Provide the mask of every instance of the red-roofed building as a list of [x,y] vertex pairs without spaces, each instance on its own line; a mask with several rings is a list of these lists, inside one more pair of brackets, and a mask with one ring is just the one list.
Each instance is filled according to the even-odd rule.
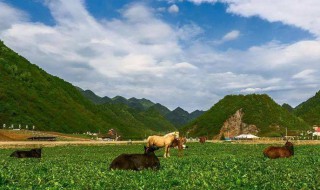
[[320,127],[313,127],[314,130],[313,135],[314,136],[320,136]]

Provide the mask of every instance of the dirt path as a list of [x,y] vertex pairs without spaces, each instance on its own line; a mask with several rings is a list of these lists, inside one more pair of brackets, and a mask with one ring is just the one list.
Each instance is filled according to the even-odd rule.
[[69,136],[65,134],[56,132],[45,132],[45,133],[53,136],[67,139],[71,140],[86,141],[94,141],[96,140],[89,139],[78,137],[73,136]]
[[0,134],[0,140],[9,141],[14,140],[1,133]]
[[[129,144],[128,141],[0,141],[0,148],[24,148],[43,147],[52,147],[56,146],[77,145],[115,145],[113,144],[121,145],[125,145]],[[145,141],[132,141],[132,144],[145,144]]]

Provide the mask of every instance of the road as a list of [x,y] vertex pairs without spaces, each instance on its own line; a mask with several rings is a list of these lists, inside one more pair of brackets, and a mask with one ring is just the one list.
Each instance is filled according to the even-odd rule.
[[[18,148],[16,147],[24,148],[43,147],[65,146],[68,145],[111,145],[116,144],[121,145],[125,145],[129,144],[128,141],[0,141],[0,148]],[[132,141],[133,144],[145,144],[145,141]]]

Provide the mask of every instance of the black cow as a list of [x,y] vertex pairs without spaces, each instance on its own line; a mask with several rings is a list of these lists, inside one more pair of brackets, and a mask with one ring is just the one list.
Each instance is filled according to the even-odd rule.
[[122,154],[115,158],[110,165],[109,169],[110,169],[133,170],[138,171],[149,168],[154,170],[158,170],[160,167],[160,162],[158,158],[154,153],[154,151],[159,149],[158,147],[154,146],[152,146],[148,147],[144,146],[145,152],[144,154]]
[[41,152],[42,148],[37,148],[39,149],[32,149],[28,151],[24,151],[20,150],[14,151],[10,156],[10,157],[25,158],[41,158]]

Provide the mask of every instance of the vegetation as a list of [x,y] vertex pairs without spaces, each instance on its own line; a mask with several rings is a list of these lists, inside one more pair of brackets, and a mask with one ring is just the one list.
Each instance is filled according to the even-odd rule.
[[294,110],[294,113],[298,116],[300,117],[308,123],[308,124],[313,125],[320,125],[320,91],[318,91],[315,95],[306,101],[297,106]]
[[155,152],[160,158],[161,167],[159,171],[144,170],[140,172],[128,171],[109,171],[108,167],[114,158],[123,153],[143,153],[143,145],[120,145],[98,146],[69,146],[49,148],[45,148],[41,151],[43,156],[40,160],[34,159],[20,159],[8,157],[14,150],[6,149],[0,150],[0,189],[115,189],[219,189],[319,189],[320,183],[320,174],[316,168],[320,165],[319,146],[295,146],[295,156],[288,159],[280,159],[270,160],[263,157],[262,151],[267,145],[216,144],[208,143],[203,144],[195,143],[189,143],[189,149],[185,150],[183,157],[177,157],[177,150],[172,150],[171,157],[167,159],[160,157],[163,153],[161,149]]
[[311,127],[301,119],[290,113],[272,100],[268,95],[259,95],[254,94],[250,95],[229,95],[225,97],[216,104],[208,111],[194,121],[182,128],[182,130],[185,134],[189,130],[189,136],[200,136],[209,134],[209,136],[213,136],[219,134],[221,128],[224,122],[240,108],[244,113],[243,122],[247,124],[253,124],[257,126],[260,131],[259,131],[258,135],[263,136],[281,136],[281,134],[285,134],[285,129],[287,128],[290,135],[297,134],[299,131],[311,129]]

